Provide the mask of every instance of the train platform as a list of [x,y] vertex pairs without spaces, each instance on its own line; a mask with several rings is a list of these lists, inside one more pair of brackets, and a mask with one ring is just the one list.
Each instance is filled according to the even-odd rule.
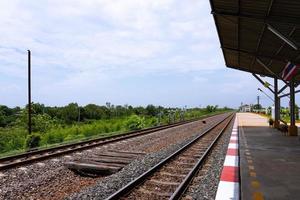
[[300,142],[299,137],[284,136],[281,132],[268,126],[267,119],[259,115],[250,113],[238,113],[237,116],[239,128],[240,154],[240,170],[241,198],[246,200],[251,199],[260,200],[265,199],[278,200],[299,199],[300,195]]

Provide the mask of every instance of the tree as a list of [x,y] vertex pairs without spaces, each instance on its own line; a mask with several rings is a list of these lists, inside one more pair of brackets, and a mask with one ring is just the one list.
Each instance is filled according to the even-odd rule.
[[150,104],[150,106],[149,104],[146,108],[146,115],[152,116],[156,116],[158,113],[158,111],[155,106]]
[[136,107],[134,109],[134,113],[137,115],[145,115],[146,113],[145,112],[145,108],[141,106]]
[[[45,111],[45,105],[43,104],[36,103],[32,103],[32,112],[35,114],[43,114]],[[26,110],[28,107],[29,106],[26,106]]]
[[76,122],[77,122],[79,114],[79,107],[77,103],[71,103],[61,109],[60,110],[60,115],[63,120],[68,124],[70,124]]
[[2,105],[0,105],[0,127],[6,127],[14,123],[17,119],[21,109],[19,108],[21,107],[10,108],[6,106]]
[[89,104],[84,107],[83,106],[82,118],[91,119],[100,119],[105,115],[103,110],[98,106],[94,104]]
[[254,106],[253,104],[253,109],[262,109],[262,108],[261,104],[255,104]]
[[44,133],[48,130],[52,128],[56,123],[56,121],[51,118],[48,114],[36,114],[38,115],[33,115],[32,120],[32,131],[35,132],[40,132]]
[[208,105],[206,107],[206,111],[209,112],[209,113],[214,111],[214,106]]
[[126,115],[127,111],[126,113],[126,108],[120,105],[118,105],[115,107],[115,111],[117,118],[118,116],[122,116]]

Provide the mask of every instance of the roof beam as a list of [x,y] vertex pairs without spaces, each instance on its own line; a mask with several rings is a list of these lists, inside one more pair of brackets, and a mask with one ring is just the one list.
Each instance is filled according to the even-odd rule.
[[289,84],[284,80],[279,76],[279,75],[275,73],[266,65],[258,58],[256,58],[256,61],[262,66],[269,72],[275,76],[277,78],[281,80],[286,84]]
[[272,78],[276,78],[271,74],[257,71],[255,72],[252,70],[246,69],[242,69],[237,66],[233,66],[226,64],[226,67],[238,70],[245,72],[254,73],[264,76]]
[[273,6],[274,0],[271,0],[271,1],[268,8],[267,15],[265,16],[269,16],[269,15]]
[[298,50],[298,46],[294,43],[296,42],[291,41],[293,40],[287,36],[286,36],[280,32],[272,26],[269,24],[267,24],[267,26],[268,30],[269,30],[279,38],[282,40],[294,49],[297,50]]
[[256,58],[256,61],[262,66],[270,73],[279,79],[282,79],[278,76],[280,75],[278,75],[274,72],[267,66],[258,58]]
[[216,16],[235,17],[252,20],[257,22],[264,23],[272,23],[287,24],[296,25],[300,26],[300,21],[296,18],[281,16],[266,16],[268,17],[263,16],[247,14],[240,14],[228,12],[220,11],[213,11],[210,13]]
[[[266,25],[264,25],[262,31],[261,31],[259,36],[258,41],[255,52],[259,52],[258,51],[261,45],[261,41],[263,37],[266,30]],[[274,0],[271,0],[270,5],[269,3],[268,10],[266,16],[267,17],[268,17],[270,13],[273,6]],[[251,67],[249,68],[253,68],[253,66],[255,62],[255,58],[254,56],[251,63]],[[272,62],[272,60],[269,61]]]
[[234,48],[226,47],[220,47],[225,50],[234,51],[247,54],[251,56],[263,58],[274,60],[275,60],[286,63],[289,61],[293,62],[294,63],[298,63],[294,61],[296,60],[291,60],[284,57],[273,56],[261,54],[258,54],[255,52],[248,51]]
[[[265,32],[266,28],[266,27],[264,24],[262,31],[261,31],[259,36],[257,45],[256,46],[255,52],[258,52],[259,49],[261,44],[261,41]],[[254,56],[251,63],[251,67],[249,68],[252,68],[255,62],[255,58]],[[270,63],[272,61],[271,59]]]
[[[281,98],[287,96],[289,96],[291,94],[289,93],[285,94],[284,94],[278,97]],[[300,90],[297,90],[296,89],[295,94],[300,92]]]
[[266,85],[264,81],[257,76],[256,74],[252,73],[252,74],[262,85],[268,89],[274,94],[274,92],[270,87]]
[[[273,56],[275,56],[279,54],[285,45],[287,43],[283,42],[282,43],[280,47]],[[288,35],[290,37],[293,35],[296,30],[296,29],[295,25]],[[272,60],[270,60],[270,63],[269,61],[268,65],[272,64]],[[298,58],[294,59],[297,60],[297,59]]]
[[288,86],[287,84],[283,86],[278,92],[278,94],[282,93]]

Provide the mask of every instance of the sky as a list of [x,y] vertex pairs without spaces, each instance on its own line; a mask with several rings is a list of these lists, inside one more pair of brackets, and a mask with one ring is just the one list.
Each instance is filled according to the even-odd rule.
[[242,103],[255,103],[258,94],[263,105],[268,106],[273,104],[267,97],[257,91],[259,83],[248,73],[226,68],[208,0],[32,0],[0,0],[0,7],[0,104],[11,106],[24,106],[27,101],[27,49],[32,51],[32,101],[54,106],[66,105],[71,102],[76,102],[82,105],[93,103],[101,105],[107,102],[117,105],[131,104],[136,106],[150,104],[168,106],[187,107],[213,105],[237,107]]

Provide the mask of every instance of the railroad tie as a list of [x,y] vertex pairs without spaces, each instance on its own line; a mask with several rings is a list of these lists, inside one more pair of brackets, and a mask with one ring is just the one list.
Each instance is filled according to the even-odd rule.
[[113,150],[109,151],[109,150],[106,152],[93,154],[91,157],[85,158],[80,159],[64,163],[65,167],[80,175],[95,177],[103,175],[109,175],[115,173],[119,171],[125,166],[132,162],[135,159],[140,156],[144,155],[146,153],[141,152],[137,152],[121,151]]
[[157,198],[157,196],[163,198],[169,198],[172,194],[171,192],[167,192],[151,191],[144,188],[139,188],[138,191],[139,192],[143,194],[145,194],[149,195],[149,199],[152,197],[156,196]]

